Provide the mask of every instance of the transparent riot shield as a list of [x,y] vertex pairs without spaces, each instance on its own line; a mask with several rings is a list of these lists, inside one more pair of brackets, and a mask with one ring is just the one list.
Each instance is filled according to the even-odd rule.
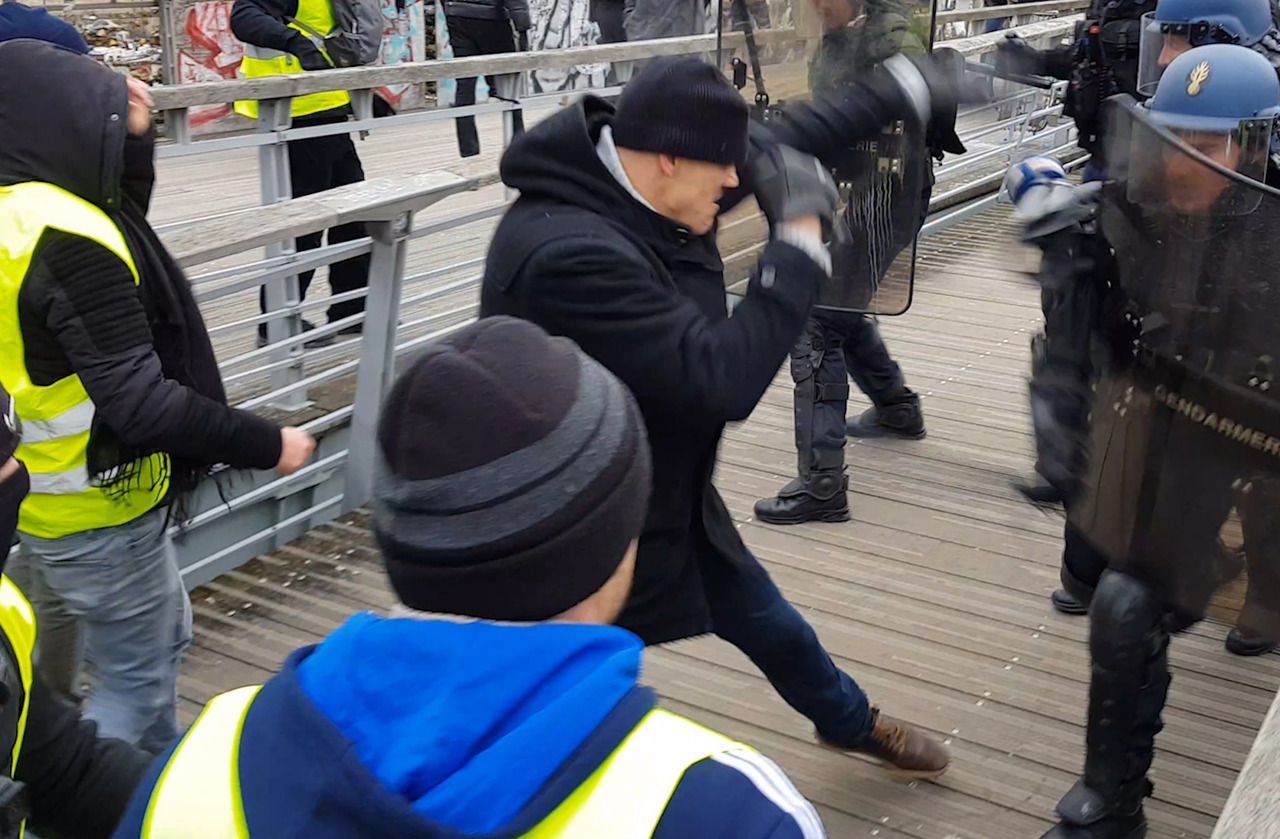
[[[755,105],[756,117],[767,122],[791,104],[821,94],[838,94],[841,88],[869,75],[883,72],[882,63],[894,55],[924,56],[932,47],[934,5],[931,0],[726,0],[724,31],[732,34],[732,70],[735,82]],[[879,134],[849,147],[845,153],[827,162],[840,189],[840,205],[831,248],[834,274],[818,303],[826,308],[891,315],[904,313],[910,304],[914,270],[914,242],[926,216],[933,183],[933,163],[921,125],[898,121],[883,127]]]
[[[1240,131],[1211,141],[1203,134],[1178,136],[1151,122],[1144,108],[1111,101],[1107,158],[1117,179],[1104,187],[1099,227],[1115,254],[1112,297],[1100,326],[1110,355],[1094,403],[1090,476],[1070,516],[1087,541],[1106,556],[1112,568],[1143,578],[1186,620],[1202,618],[1216,591],[1247,568],[1248,583],[1242,623],[1269,638],[1280,638],[1280,348],[1280,193],[1242,175],[1266,155],[1264,142],[1250,143]],[[1244,530],[1244,560],[1219,544],[1225,523]]]

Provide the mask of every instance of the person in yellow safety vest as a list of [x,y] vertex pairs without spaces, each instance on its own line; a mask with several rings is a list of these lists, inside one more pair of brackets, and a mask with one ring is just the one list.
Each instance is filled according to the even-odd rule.
[[73,695],[81,656],[93,662],[96,679],[85,713],[104,733],[158,752],[176,735],[176,685],[181,654],[190,639],[190,608],[167,532],[170,508],[182,516],[185,500],[215,464],[293,472],[308,460],[315,443],[303,430],[283,428],[228,405],[208,335],[188,281],[145,219],[155,175],[148,89],[88,57],[37,39],[0,41],[0,382],[11,394],[28,431],[18,455],[31,474],[31,490],[17,520],[22,550],[12,572],[41,617],[40,668],[53,689]]
[[[235,0],[230,19],[232,34],[246,45],[239,73],[247,79],[332,68],[322,44],[315,43],[336,28],[331,0]],[[288,141],[288,156],[292,197],[300,197],[365,180],[364,170],[349,132]],[[297,96],[290,102],[293,128],[346,122],[352,114],[349,94],[344,90]],[[370,257],[367,253],[329,266],[329,281],[334,296],[367,288]],[[333,303],[327,311],[330,324],[365,312],[365,296]],[[364,224],[345,224],[328,230],[328,244],[333,245],[367,236]],[[235,104],[236,113],[257,120],[259,112],[257,101],[240,101]],[[319,248],[322,238],[320,232],[297,238],[298,251]],[[304,300],[315,270],[298,274],[300,298]],[[360,334],[363,321],[341,326],[338,335]],[[327,346],[335,341],[332,333],[308,342],[309,347]],[[258,346],[265,346],[267,338],[265,325],[259,327]],[[266,312],[265,291],[260,297],[261,311]],[[309,321],[303,321],[304,330],[309,331],[316,327]]]
[[774,763],[749,747],[656,707],[653,691],[637,684],[643,645],[638,637],[611,624],[626,601],[651,484],[649,448],[638,406],[623,384],[566,338],[553,338],[528,321],[497,317],[481,320],[429,345],[389,391],[380,419],[372,522],[402,617],[357,614],[318,645],[296,651],[268,683],[234,690],[213,699],[174,748],[153,765],[116,833],[117,839],[200,839],[503,837],[534,839],[689,839],[821,839],[820,818]]
[[[65,839],[104,839],[112,833],[147,766],[148,755],[122,741],[98,738],[94,723],[80,720],[74,708],[48,688],[32,661],[38,628],[34,613],[20,590],[6,575],[0,577],[0,753],[0,839],[19,839],[25,824]],[[30,476],[25,466],[14,457],[20,443],[21,427],[9,394],[0,388],[0,567],[2,571],[16,532],[20,506],[28,491]]]

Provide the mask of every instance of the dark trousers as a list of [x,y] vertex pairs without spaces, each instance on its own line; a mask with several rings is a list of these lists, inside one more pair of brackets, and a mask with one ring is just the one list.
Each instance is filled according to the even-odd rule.
[[[516,52],[515,36],[510,22],[505,20],[490,20],[449,16],[446,21],[454,57],[458,58],[481,55]],[[455,121],[460,156],[465,157],[477,156],[481,150],[474,116],[464,116]],[[476,77],[457,79],[455,106],[465,106],[474,105],[476,101]],[[518,133],[522,128],[522,114],[518,110],[514,114]],[[494,76],[485,76],[491,92],[497,84]]]
[[813,722],[821,737],[834,744],[849,747],[863,744],[870,732],[873,722],[867,695],[851,677],[836,667],[809,624],[783,596],[759,562],[750,556],[751,561],[740,565],[722,561],[704,563],[701,572],[715,633],[747,655],[790,706]]
[[813,471],[841,469],[844,465],[845,428],[850,377],[876,406],[885,406],[910,396],[899,365],[891,358],[874,319],[865,315],[818,307],[792,354],[791,369],[794,383],[796,440],[801,476],[805,477]]
[[[292,194],[296,198],[365,180],[363,168],[350,135],[343,134],[290,141],[288,145]],[[338,294],[367,287],[370,261],[368,254],[329,265],[329,279],[332,292]],[[351,223],[328,230],[328,243],[332,245],[361,238],[368,234],[363,223]],[[363,312],[365,308],[365,297],[333,304],[328,311],[329,322]],[[317,232],[296,238],[298,252],[319,248],[324,234]],[[304,299],[315,273],[311,270],[298,274],[300,298]],[[266,312],[266,297],[264,288],[260,293],[260,309]]]
[[597,24],[600,30],[600,36],[599,43],[604,44],[626,42],[626,32],[623,24],[625,4],[623,0],[591,0],[589,7],[589,19]]

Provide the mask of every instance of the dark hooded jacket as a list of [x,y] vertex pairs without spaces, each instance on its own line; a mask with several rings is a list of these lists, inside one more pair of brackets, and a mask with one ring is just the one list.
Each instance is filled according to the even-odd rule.
[[272,468],[280,459],[280,431],[269,422],[227,406],[204,323],[194,305],[187,281],[145,220],[154,181],[152,138],[126,137],[127,89],[123,78],[91,59],[39,41],[19,40],[0,43],[0,185],[42,181],[59,187],[102,209],[122,231],[141,277],[137,285],[126,265],[108,249],[72,231],[48,230],[40,239],[19,296],[19,322],[26,354],[25,365],[36,385],[47,385],[77,373],[96,410],[89,445],[90,470],[100,479],[148,452],[169,453],[176,471],[186,467],[189,479],[203,466],[222,463],[235,467]]
[[[481,316],[503,314],[529,319],[555,335],[569,337],[626,383],[639,401],[652,448],[654,480],[649,515],[640,540],[635,583],[630,602],[619,623],[654,644],[711,631],[713,609],[703,583],[705,575],[730,573],[754,565],[712,480],[718,445],[726,423],[746,419],[766,390],[798,336],[825,276],[822,269],[800,250],[778,241],[766,245],[746,296],[728,318],[722,262],[713,235],[698,237],[635,200],[599,160],[595,145],[614,112],[604,101],[589,96],[516,139],[501,163],[502,181],[521,193],[492,238],[482,287]],[[791,145],[814,154],[836,153],[860,137],[866,138],[906,106],[895,86],[843,90],[844,103],[797,107],[773,131],[755,125],[751,141],[756,146],[783,138]],[[750,184],[721,203],[727,209]]]

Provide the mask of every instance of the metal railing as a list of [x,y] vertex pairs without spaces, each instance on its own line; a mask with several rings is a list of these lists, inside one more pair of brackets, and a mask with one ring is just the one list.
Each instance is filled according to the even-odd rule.
[[[416,213],[454,194],[479,188],[480,181],[445,171],[388,179],[376,179],[303,198],[188,225],[165,236],[166,245],[181,265],[194,266],[269,243],[347,223],[364,223],[372,233],[368,241],[352,245],[370,253],[368,319],[356,359],[325,372],[327,378],[355,375],[354,399],[303,424],[319,441],[315,460],[291,476],[280,477],[265,473],[222,473],[198,490],[194,505],[195,513],[174,535],[187,585],[203,583],[273,546],[297,538],[316,524],[365,503],[372,491],[376,418],[381,400],[393,376],[395,357],[406,348],[397,344],[397,319],[405,278],[405,255]],[[237,290],[270,282],[270,270],[237,281]],[[241,403],[242,409],[263,405],[264,398]],[[300,383],[289,383],[277,391],[287,393]],[[233,479],[248,485],[226,486]],[[300,386],[314,385],[316,376]]]

